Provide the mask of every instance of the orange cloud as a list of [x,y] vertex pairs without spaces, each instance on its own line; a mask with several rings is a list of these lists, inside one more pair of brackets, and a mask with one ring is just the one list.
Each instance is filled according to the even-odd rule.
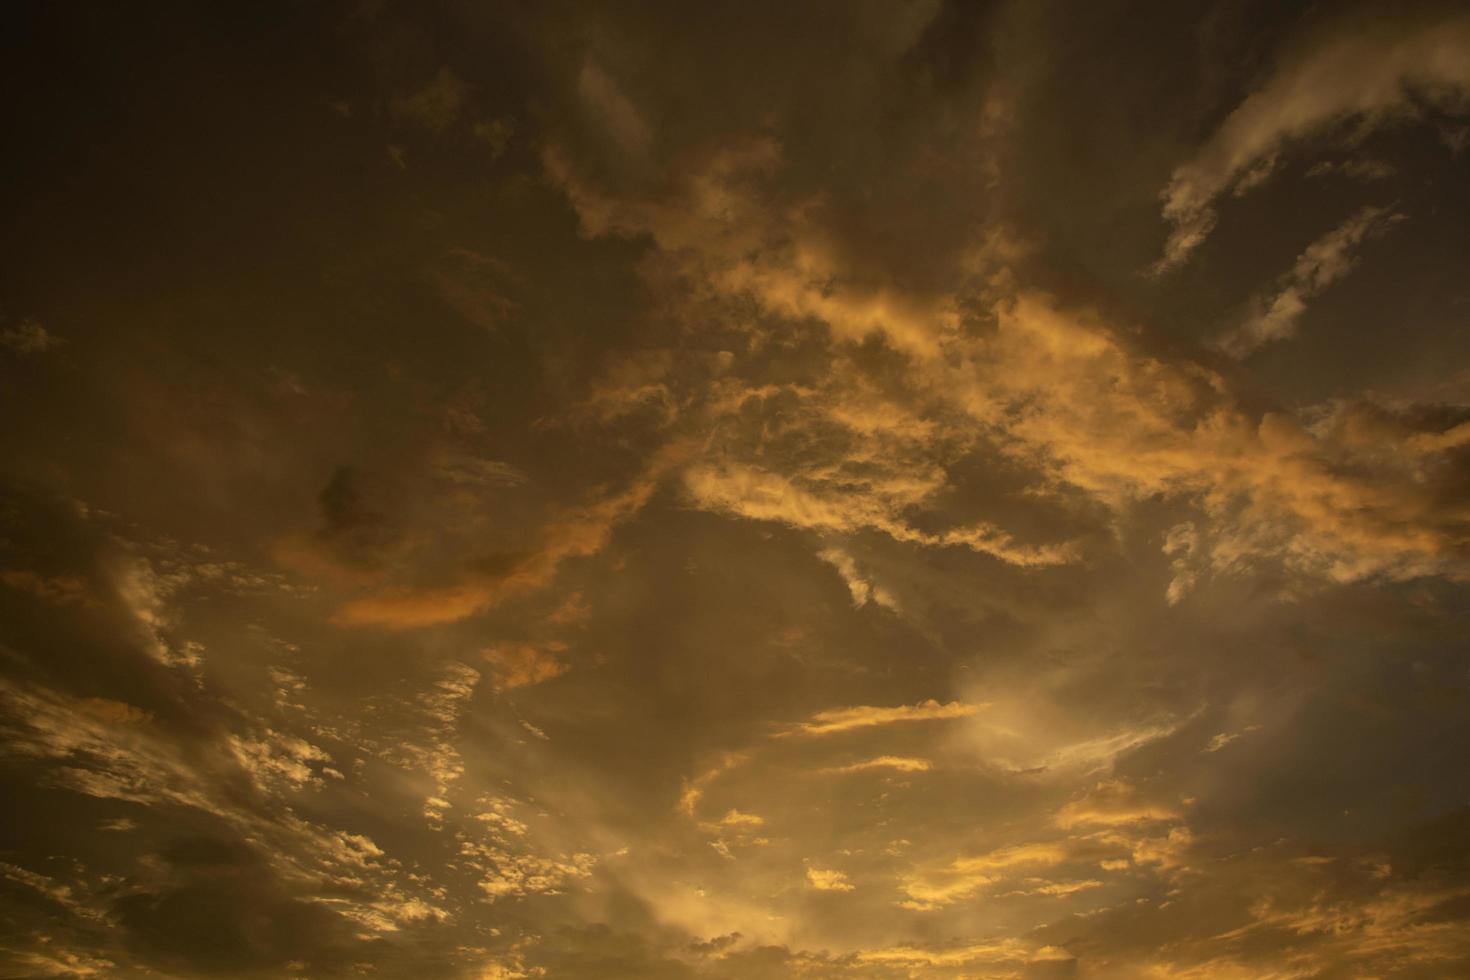
[[981,706],[954,701],[946,704],[931,699],[912,706],[904,705],[893,707],[859,706],[818,712],[807,721],[799,723],[778,735],[806,735],[819,736],[862,728],[910,721],[945,720],[971,716],[981,710]]
[[544,649],[528,643],[516,643],[496,646],[485,650],[482,655],[492,666],[495,688],[502,691],[538,684],[564,674],[570,668],[555,656],[555,652],[566,648],[561,644],[550,644]]
[[1098,784],[1084,795],[1064,805],[1053,820],[1060,827],[1069,828],[1081,826],[1113,826],[1178,819],[1181,815],[1177,808],[1142,798],[1134,786],[1120,780],[1110,780]]
[[824,773],[835,774],[847,774],[866,771],[889,769],[904,772],[918,772],[931,770],[934,766],[930,761],[922,758],[902,757],[885,755],[839,767],[830,767],[820,771]]
[[813,889],[821,891],[850,892],[856,887],[849,882],[845,873],[835,870],[808,868],[806,872],[809,884]]
[[331,618],[342,625],[375,625],[390,628],[420,627],[461,620],[518,595],[536,591],[550,584],[564,560],[593,555],[605,548],[615,528],[641,511],[668,470],[686,457],[691,447],[679,441],[663,447],[629,488],[565,512],[544,526],[538,548],[507,571],[495,575],[473,574],[452,585],[437,587],[393,586],[344,603]]

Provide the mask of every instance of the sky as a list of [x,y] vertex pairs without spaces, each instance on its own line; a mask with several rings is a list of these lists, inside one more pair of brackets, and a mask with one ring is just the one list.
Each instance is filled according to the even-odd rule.
[[0,978],[551,980],[1254,980],[1470,977],[1470,15],[1462,4],[1116,1],[363,3],[10,3],[0,14],[0,801]]

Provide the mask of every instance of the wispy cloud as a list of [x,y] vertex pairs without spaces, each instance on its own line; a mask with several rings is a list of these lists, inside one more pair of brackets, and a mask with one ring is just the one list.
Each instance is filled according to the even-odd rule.
[[902,705],[893,707],[859,706],[822,711],[778,733],[780,735],[822,736],[877,726],[908,722],[957,719],[971,716],[982,710],[983,706],[955,701],[944,703],[932,699],[913,705]]
[[933,763],[929,760],[921,758],[884,755],[840,766],[830,767],[820,770],[824,773],[835,774],[847,774],[878,770],[890,770],[900,772],[924,772],[933,769]]
[[1366,207],[1307,247],[1297,259],[1291,270],[1281,277],[1273,291],[1252,301],[1252,311],[1244,323],[1221,339],[1219,345],[1226,353],[1238,358],[1245,357],[1266,344],[1292,337],[1309,301],[1334,282],[1344,277],[1357,262],[1356,249],[1367,240],[1383,232],[1406,216],[1400,213],[1378,207]]
[[1231,190],[1240,192],[1265,179],[1289,143],[1351,120],[1371,126],[1418,112],[1423,100],[1450,104],[1470,88],[1470,20],[1458,14],[1436,18],[1386,18],[1370,32],[1348,17],[1284,57],[1274,73],[1230,114],[1192,160],[1176,169],[1164,194],[1163,216],[1172,227],[1163,254],[1153,268],[1157,274],[1178,267],[1208,236],[1217,221],[1215,200]]

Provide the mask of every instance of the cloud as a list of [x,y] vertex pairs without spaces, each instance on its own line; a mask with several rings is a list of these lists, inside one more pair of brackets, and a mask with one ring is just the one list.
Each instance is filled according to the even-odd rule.
[[1402,214],[1377,207],[1365,207],[1327,234],[1313,242],[1298,257],[1292,269],[1279,279],[1275,293],[1252,300],[1253,311],[1242,325],[1219,341],[1220,348],[1233,357],[1242,358],[1269,343],[1290,338],[1295,334],[1297,322],[1305,311],[1308,301],[1348,273],[1357,261],[1353,251],[1365,241],[1404,219]]
[[1260,725],[1249,725],[1243,731],[1235,732],[1223,732],[1215,734],[1201,752],[1206,753],[1213,753],[1225,748],[1238,740],[1246,734],[1260,730]]
[[831,774],[847,774],[877,770],[892,770],[902,772],[917,772],[928,771],[933,768],[933,763],[926,759],[885,755],[841,766],[823,769],[819,772]]
[[482,654],[487,661],[491,663],[497,691],[507,691],[544,682],[565,673],[570,667],[556,657],[556,653],[566,648],[563,644],[553,643],[542,646],[526,643],[510,643],[487,648]]
[[[22,215],[41,299],[66,313],[65,386],[22,378],[20,423],[4,432],[17,471],[93,498],[86,535],[117,540],[82,562],[69,534],[0,499],[0,743],[17,843],[0,910],[12,933],[0,974],[742,980],[1091,977],[1465,974],[1464,832],[1432,837],[1405,822],[1463,802],[1462,580],[1469,579],[1470,413],[1421,379],[1458,340],[1414,336],[1412,373],[1334,389],[1320,364],[1265,391],[1187,336],[1251,263],[1229,253],[1180,296],[1129,274],[1169,127],[1234,84],[1282,27],[1326,21],[1260,3],[1168,12],[1145,32],[1097,7],[1055,17],[1020,3],[562,6],[492,16],[474,6],[373,5],[348,19],[303,17],[264,89],[196,107],[114,93],[160,132],[200,132],[208,154],[152,154],[144,186],[97,199],[160,204],[162,222],[104,221],[118,267],[64,296],[96,209],[38,185]],[[1252,310],[1279,336],[1362,256],[1412,245],[1387,229],[1397,204],[1310,247]],[[1411,173],[1433,141],[1379,132],[1431,245],[1456,242],[1446,175]],[[1340,166],[1299,203],[1317,236],[1363,203],[1322,216],[1372,172]],[[195,549],[247,555],[273,539],[292,582],[237,585],[257,572]],[[214,232],[158,189],[228,189]],[[226,270],[169,292],[180,241]],[[136,48],[144,18],[120,16],[78,43]],[[47,95],[90,113],[85,74]],[[1424,282],[1451,282],[1454,258],[1429,251]],[[1267,170],[1250,164],[1205,206],[1213,208]],[[513,145],[483,110],[519,113]],[[384,140],[405,146],[413,171],[393,172]],[[23,131],[69,118],[60,111],[22,114]],[[1157,44],[1195,24],[1198,45]]]
[[861,951],[855,958],[861,963],[889,964],[910,969],[963,967],[973,964],[985,964],[990,965],[1065,962],[1074,958],[1065,950],[1050,946],[1034,947],[1018,939],[1006,938],[992,941],[945,947],[931,948],[912,946],[896,946]]
[[59,784],[89,796],[113,798],[148,804],[171,803],[218,814],[222,805],[194,778],[182,755],[154,725],[136,723],[143,714],[128,706],[103,711],[86,701],[56,691],[0,682],[0,722],[5,734],[5,755],[64,761],[49,776]]
[[495,332],[508,326],[522,307],[513,297],[521,283],[507,264],[494,257],[463,248],[452,248],[424,274],[444,303],[470,323],[488,332]]
[[590,877],[597,863],[596,856],[585,852],[549,855],[510,850],[497,843],[466,841],[460,845],[460,853],[466,866],[478,875],[477,885],[487,901],[493,902],[507,898],[531,895],[556,895],[577,881]]
[[908,898],[901,903],[902,907],[916,911],[933,911],[966,899],[1004,879],[1005,873],[1018,869],[1054,867],[1070,859],[1070,853],[1066,846],[1058,842],[1039,842],[1002,848],[976,856],[957,858],[947,863],[914,871],[904,876],[901,889]]
[[1064,564],[1074,559],[1074,550],[1069,546],[1026,547],[1017,545],[1008,533],[992,524],[979,524],[932,534],[913,527],[898,516],[919,488],[904,481],[855,489],[834,483],[827,486],[811,483],[805,485],[784,475],[729,462],[722,467],[694,466],[684,471],[685,486],[696,503],[703,508],[757,520],[781,522],[799,528],[848,533],[870,528],[881,531],[898,541],[937,546],[962,546],[1023,567]]
[[1309,178],[1324,177],[1334,174],[1339,174],[1350,179],[1362,181],[1382,180],[1392,176],[1397,172],[1392,165],[1384,161],[1372,159],[1349,159],[1340,161],[1323,161],[1310,167],[1305,174]]
[[58,947],[48,936],[42,935],[40,948],[28,950],[7,950],[8,957],[29,974],[48,977],[79,978],[104,977],[113,976],[118,965],[115,961],[83,950]]
[[763,827],[766,821],[758,815],[742,812],[736,809],[730,809],[719,821],[720,825],[728,827]]
[[841,871],[808,867],[806,873],[809,886],[814,889],[820,891],[850,892],[854,890],[855,886],[849,882],[846,875]]
[[[989,701],[986,711],[962,727],[963,742],[991,768],[1050,780],[1082,777],[1112,768],[1120,757],[1171,735],[1179,727],[1173,719],[1110,721],[1080,717],[1059,689],[1076,681],[1064,671],[1055,676],[1037,674],[1027,679],[1020,689]],[[993,695],[1001,693],[988,684],[983,689]]]
[[641,511],[667,471],[687,454],[688,446],[673,442],[654,454],[643,473],[622,490],[559,513],[540,529],[540,539],[531,554],[515,559],[507,570],[495,574],[467,573],[461,582],[444,586],[391,585],[341,604],[332,619],[340,625],[363,626],[373,625],[394,629],[422,627],[462,620],[513,597],[538,590],[550,584],[561,564],[569,559],[597,554],[607,545],[615,528]]
[[1171,579],[1165,593],[1166,602],[1172,606],[1178,604],[1196,584],[1198,573],[1196,553],[1200,543],[1198,531],[1193,522],[1185,521],[1173,526],[1165,534],[1161,551],[1170,557]]
[[356,467],[342,466],[335,470],[317,497],[321,526],[313,534],[290,533],[272,543],[272,556],[282,565],[310,576],[348,584],[370,584],[382,578],[385,566],[398,557],[398,550],[405,535],[401,523],[390,516],[395,508],[396,492],[390,481]]
[[1102,882],[1092,879],[1072,881],[1049,882],[1042,879],[1030,879],[1027,883],[1027,887],[1008,894],[1031,896],[1039,895],[1060,898],[1065,898],[1080,892],[1102,887]]
[[330,765],[333,760],[325,751],[303,739],[266,729],[257,737],[231,735],[228,739],[230,749],[239,765],[251,774],[257,783],[279,792],[289,789],[301,789],[308,786],[321,787],[323,773],[342,777]]
[[4,878],[33,890],[51,902],[74,914],[93,920],[105,921],[106,915],[97,909],[91,907],[77,896],[71,886],[59,883],[51,877],[10,863],[0,862],[0,877]]
[[486,964],[477,976],[475,980],[525,980],[532,975],[522,971],[525,965],[519,956],[509,961],[497,961]]
[[464,774],[464,762],[458,747],[459,725],[481,679],[480,672],[464,664],[455,662],[444,666],[438,678],[415,698],[414,705],[422,727],[421,736],[395,741],[386,747],[381,755],[389,762],[421,773],[431,779],[431,787],[425,795],[422,813],[431,827],[440,828],[452,804],[449,799],[450,790]]
[[25,591],[46,601],[62,604],[84,604],[92,601],[87,584],[79,577],[71,575],[47,576],[28,569],[2,569],[0,573],[0,583],[8,587]]
[[396,119],[417,125],[437,135],[447,132],[460,118],[465,108],[468,87],[455,71],[443,65],[432,79],[414,92],[393,97],[388,105],[390,115]]
[[783,731],[779,735],[821,736],[870,727],[913,721],[948,720],[972,716],[981,710],[982,706],[955,701],[943,704],[931,699],[911,706],[905,705],[890,707],[864,706],[826,710],[816,713],[807,721],[798,723]]
[[[576,883],[590,878],[600,859],[596,854],[549,839],[547,814],[535,805],[498,792],[478,795],[468,807],[470,818],[450,824],[444,838],[451,845],[450,858],[456,869],[467,873],[479,900],[491,903],[518,897],[562,894]],[[419,698],[423,705],[447,724],[458,721],[472,681],[451,673],[440,684],[437,692]],[[442,769],[435,777],[441,782],[457,782],[463,775],[463,767],[457,752],[450,755],[444,744],[448,734],[441,728],[441,743],[431,748],[430,761],[439,760]],[[395,912],[393,918],[443,916],[442,910],[417,902]],[[449,807],[426,806],[425,813],[432,827],[446,827]],[[439,895],[446,894],[441,884]]]
[[1178,267],[1209,234],[1216,222],[1215,200],[1232,189],[1239,193],[1266,178],[1286,145],[1351,120],[1367,128],[1416,113],[1423,103],[1455,104],[1470,88],[1470,18],[1455,14],[1434,19],[1390,15],[1366,19],[1344,19],[1294,50],[1284,53],[1274,73],[1229,115],[1191,160],[1176,169],[1164,194],[1163,216],[1173,226],[1162,256],[1153,268],[1156,273]]
[[14,326],[0,328],[0,346],[22,354],[42,353],[61,345],[61,339],[49,331],[39,322],[33,319],[24,319]]
[[[1160,493],[1198,500],[1209,520],[1210,565],[1225,571],[1254,559],[1277,559],[1298,573],[1344,581],[1382,575],[1398,578],[1465,572],[1463,548],[1452,526],[1459,519],[1423,481],[1429,472],[1413,449],[1415,422],[1362,404],[1328,405],[1312,426],[1283,411],[1249,412],[1220,377],[1196,364],[1160,360],[1131,348],[1121,337],[1081,313],[1063,311],[1043,295],[1023,294],[999,310],[1000,328],[988,345],[994,362],[1008,369],[968,384],[985,416],[1008,411],[1006,430],[1014,453],[1036,461],[1053,476],[1118,508]],[[1386,424],[1382,430],[1356,422],[1377,412]],[[1396,425],[1406,438],[1391,444],[1386,433]]]
[[[888,286],[883,303],[853,320],[864,291],[809,210],[774,206],[765,190],[781,168],[781,154],[774,150],[711,156],[657,200],[612,196],[593,188],[563,162],[549,161],[590,233],[650,234],[673,265],[701,288],[689,316],[703,316],[715,298],[756,302],[775,322],[755,333],[766,340],[814,319],[825,333],[828,375],[816,374],[809,386],[718,387],[709,403],[718,438],[682,471],[687,499],[702,509],[834,535],[876,530],[901,543],[969,548],[1028,569],[1074,564],[1082,558],[1079,541],[1030,544],[996,521],[946,523],[925,510],[950,489],[950,460],[974,459],[982,447],[1033,473],[1028,493],[1036,500],[1061,502],[1078,490],[1118,513],[1160,496],[1188,499],[1202,511],[1190,567],[1173,592],[1176,601],[1203,572],[1239,573],[1254,563],[1277,562],[1294,575],[1335,581],[1465,574],[1465,554],[1446,492],[1429,488],[1424,476],[1454,484],[1454,471],[1390,445],[1349,445],[1331,420],[1348,406],[1317,406],[1298,414],[1250,406],[1223,375],[1185,356],[1156,353],[1139,340],[1139,331],[1021,284],[1004,249],[988,249],[976,266],[988,276],[980,292],[900,297]],[[847,399],[827,390],[855,384],[846,360],[874,337],[892,350],[898,387],[921,412],[896,412],[894,425],[850,426],[842,420]],[[1281,288],[1288,299],[1322,288],[1346,268],[1347,246],[1390,220],[1390,212],[1365,212],[1325,247],[1308,251],[1297,276]],[[747,445],[726,435],[739,418],[771,416]],[[986,312],[987,330],[964,330],[956,312],[967,303]],[[1278,329],[1290,319],[1284,306],[1270,322]]]
[[835,568],[848,588],[855,606],[867,605],[870,601],[875,604],[895,611],[899,608],[896,601],[886,589],[864,578],[857,562],[848,553],[836,548],[828,548],[819,552],[818,557]]
[[1365,897],[1332,899],[1321,896],[1279,907],[1270,895],[1260,899],[1250,908],[1253,921],[1227,937],[1236,941],[1252,935],[1279,931],[1319,940],[1311,960],[1322,963],[1362,960],[1370,962],[1382,955],[1423,969],[1464,962],[1470,948],[1462,933],[1463,924],[1451,910],[1462,905],[1470,894],[1470,887],[1438,887],[1390,887]]
[[583,65],[577,79],[577,92],[591,121],[607,135],[617,147],[630,156],[641,157],[648,151],[651,138],[648,124],[621,86],[601,63],[594,59],[588,59]]
[[1212,753],[1221,750],[1240,737],[1238,733],[1216,733],[1202,751],[1208,753]]
[[[297,815],[281,797],[317,782],[324,754],[303,740],[270,730],[260,736],[227,732],[181,740],[168,728],[107,701],[104,706],[45,688],[0,682],[0,725],[5,755],[44,763],[44,784],[99,799],[123,801],[145,807],[150,821],[181,810],[213,820],[231,862],[249,871],[260,899],[293,903],[304,901],[329,906],[332,912],[376,931],[394,931],[404,919],[420,918],[435,905],[411,893],[422,891],[416,883],[399,879],[396,864],[367,836],[321,826]],[[186,887],[175,880],[169,890]]]
[[1177,820],[1181,814],[1177,807],[1143,798],[1135,787],[1122,780],[1109,780],[1097,784],[1080,797],[1065,804],[1054,817],[1054,823],[1061,828],[1092,827],[1107,827]]
[[677,366],[673,351],[660,349],[620,353],[611,357],[584,400],[568,410],[567,415],[574,420],[586,418],[605,426],[647,416],[659,427],[667,427],[678,419],[681,409],[672,378]]
[[709,786],[723,775],[745,764],[749,759],[748,754],[731,752],[724,754],[713,764],[691,779],[686,780],[678,800],[677,807],[678,811],[692,818],[696,818],[698,806]]

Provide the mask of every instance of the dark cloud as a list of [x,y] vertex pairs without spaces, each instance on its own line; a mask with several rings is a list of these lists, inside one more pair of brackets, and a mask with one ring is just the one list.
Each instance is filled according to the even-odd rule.
[[3,14],[5,260],[0,272],[0,833],[0,974],[19,977],[869,978],[1444,977],[1470,970],[1466,796],[1467,348],[1464,314],[1467,21],[1455,5],[1069,4],[927,0],[915,3],[335,5],[287,9],[14,5]]

